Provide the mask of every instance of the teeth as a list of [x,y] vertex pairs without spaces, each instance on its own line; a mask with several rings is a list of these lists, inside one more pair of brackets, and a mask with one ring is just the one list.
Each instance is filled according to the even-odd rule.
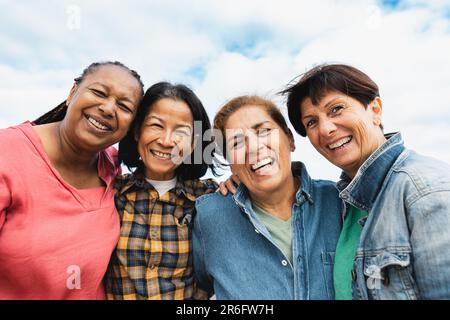
[[348,137],[344,138],[335,143],[329,145],[328,147],[331,149],[335,149],[342,146],[343,145],[349,142],[352,138],[353,137]]
[[266,158],[261,160],[260,161],[253,165],[252,166],[252,170],[256,171],[258,168],[259,170],[259,168],[271,163],[272,161],[272,159],[270,158]]
[[152,152],[159,157],[168,159],[172,157],[172,155],[171,154],[163,153],[156,151],[153,150]]
[[88,121],[92,124],[97,128],[101,130],[106,130],[104,131],[111,130],[108,127],[103,125],[94,119],[90,117],[88,117]]

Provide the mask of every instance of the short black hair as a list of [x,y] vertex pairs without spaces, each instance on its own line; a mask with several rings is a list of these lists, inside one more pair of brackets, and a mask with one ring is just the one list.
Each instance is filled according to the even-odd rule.
[[[300,79],[292,85],[288,85],[286,89],[279,93],[283,95],[287,95],[287,106],[289,119],[297,133],[304,137],[306,136],[306,130],[301,120],[301,104],[303,100],[309,97],[314,105],[318,105],[321,99],[330,91],[338,91],[355,99],[366,107],[376,98],[380,96],[377,84],[367,75],[358,69],[349,65],[339,64],[323,64],[315,67],[300,76]],[[381,123],[379,128],[383,129]]]
[[[90,74],[102,66],[111,65],[118,66],[126,70],[139,82],[141,90],[141,98],[143,94],[143,88],[144,86],[140,76],[137,72],[129,68],[122,63],[117,61],[104,61],[102,62],[95,62],[91,64],[83,70],[82,74],[74,79],[75,84],[80,84],[88,74]],[[53,109],[41,116],[37,119],[32,122],[36,125],[51,123],[61,121],[63,120],[66,114],[67,110],[67,106],[66,101],[64,101]]]
[[[203,140],[205,132],[211,129],[210,121],[206,111],[201,101],[190,88],[182,84],[172,84],[168,82],[159,82],[150,87],[146,92],[142,100],[136,116],[125,138],[120,141],[119,146],[119,161],[128,167],[131,172],[143,171],[145,165],[140,158],[135,137],[138,137],[143,123],[146,117],[155,103],[161,99],[167,98],[183,102],[187,104],[192,113],[194,121],[201,121],[202,125],[202,131],[194,150],[189,156],[190,160],[189,164],[183,163],[176,169],[175,173],[177,177],[183,180],[199,179],[206,174],[209,167],[214,175],[218,176],[215,161],[205,161],[204,151],[210,142]],[[199,165],[194,163],[193,155],[200,151],[202,155],[202,161]],[[215,159],[215,150],[211,150],[210,159]]]

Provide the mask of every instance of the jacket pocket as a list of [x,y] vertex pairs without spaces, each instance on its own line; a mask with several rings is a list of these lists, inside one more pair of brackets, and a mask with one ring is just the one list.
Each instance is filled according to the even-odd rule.
[[323,267],[323,272],[324,276],[325,286],[329,300],[333,300],[335,298],[334,295],[334,291],[333,270],[335,256],[335,252],[322,252],[321,255]]
[[374,256],[370,256],[365,259],[364,270],[365,281],[369,299],[382,300],[413,300],[418,299],[418,291],[414,280],[411,262],[411,250],[409,249],[394,251],[384,251]]

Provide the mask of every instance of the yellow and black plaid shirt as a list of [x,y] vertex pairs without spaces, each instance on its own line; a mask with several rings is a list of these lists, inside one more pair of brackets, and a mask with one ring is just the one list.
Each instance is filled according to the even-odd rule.
[[175,187],[160,197],[158,193],[142,174],[127,174],[118,178],[115,184],[116,192],[115,203],[121,219],[121,233],[117,247],[112,256],[106,278],[106,291],[108,299],[192,299],[194,294],[194,278],[192,265],[191,222],[196,198],[207,193],[213,193],[218,186],[214,179],[178,181]]

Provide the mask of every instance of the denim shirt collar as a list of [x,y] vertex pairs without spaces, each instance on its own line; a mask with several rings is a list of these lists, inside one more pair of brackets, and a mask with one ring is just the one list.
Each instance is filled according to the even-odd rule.
[[[300,184],[299,188],[296,193],[296,204],[300,205],[308,201],[313,203],[312,186],[312,181],[306,169],[305,165],[301,162],[292,162],[291,169],[293,174],[300,179]],[[252,203],[250,197],[249,192],[245,185],[241,183],[237,189],[236,193],[233,196],[233,198],[236,203],[242,210],[248,214],[248,212],[253,212],[253,209],[251,207]]]
[[340,197],[345,201],[364,211],[369,211],[379,193],[387,174],[399,156],[405,149],[403,140],[400,133],[385,134],[387,141],[382,144],[362,165],[359,169],[356,175],[352,180],[343,172],[340,178],[341,180],[337,183],[337,187],[340,192]]

